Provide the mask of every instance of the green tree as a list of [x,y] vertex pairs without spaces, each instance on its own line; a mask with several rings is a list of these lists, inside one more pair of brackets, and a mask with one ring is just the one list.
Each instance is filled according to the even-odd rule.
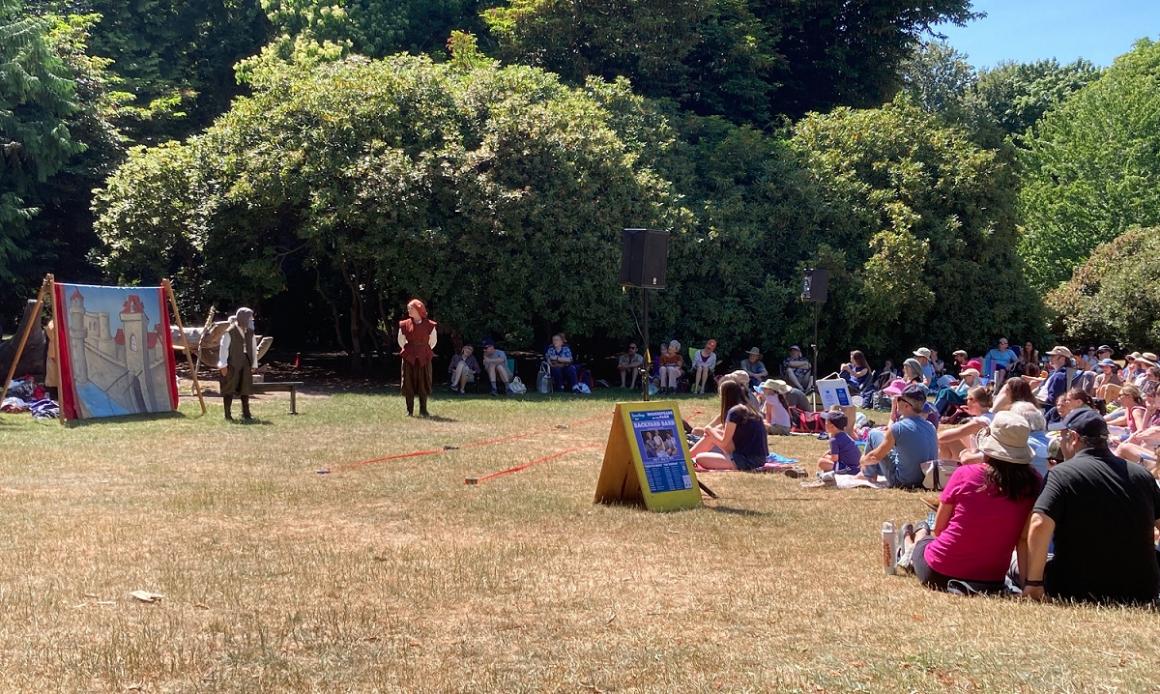
[[90,29],[89,53],[113,60],[110,70],[119,78],[119,88],[134,96],[124,113],[123,128],[130,140],[141,144],[179,138],[203,128],[227,108],[232,98],[240,92],[233,73],[235,62],[258,51],[267,41],[270,29],[258,0],[55,0],[28,0],[30,8],[42,14],[96,14],[101,20]]
[[928,112],[940,115],[952,123],[961,123],[964,119],[964,99],[975,82],[975,73],[963,54],[957,51],[945,42],[924,42],[901,66],[900,73],[903,90],[917,106]]
[[1160,298],[1154,288],[1160,286],[1160,227],[1131,229],[1112,241],[1096,247],[1088,259],[1076,268],[1070,280],[1047,295],[1046,303],[1052,315],[1052,330],[1073,344],[1108,342],[1127,348],[1141,349],[1160,344]]
[[38,210],[31,205],[48,179],[62,169],[81,148],[69,131],[68,119],[75,111],[75,89],[67,67],[53,51],[47,38],[49,24],[46,20],[29,15],[18,0],[0,0],[0,282],[5,288],[0,299],[7,305],[25,297],[34,283],[18,266],[29,258],[28,223]]
[[625,75],[646,96],[670,98],[700,115],[721,115],[735,122],[747,122],[763,127],[776,124],[778,115],[798,116],[810,110],[827,110],[835,105],[875,106],[890,98],[898,88],[897,68],[920,36],[941,20],[960,24],[974,17],[968,0],[818,0],[791,3],[754,0],[579,0],[511,0],[484,13],[485,21],[498,42],[501,58],[542,66],[577,84],[592,75],[608,79]]
[[974,145],[964,129],[947,125],[901,99],[882,108],[870,110],[837,109],[828,115],[811,115],[796,125],[792,145],[805,157],[817,184],[824,189],[828,214],[819,220],[829,245],[844,254],[845,268],[832,292],[831,319],[843,323],[848,341],[875,351],[929,342],[944,347],[982,348],[999,332],[1038,337],[1042,328],[1041,307],[1028,286],[1016,252],[1015,178],[1003,155]]
[[1069,278],[1074,270],[1098,244],[1110,241],[1131,227],[1160,225],[1160,44],[1146,39],[1137,43],[1131,52],[1119,57],[1103,76],[1078,91],[1042,119],[1025,142],[1027,150],[1022,159],[1025,171],[1020,201],[1025,227],[1020,248],[1037,289],[1050,289]]
[[992,69],[980,71],[964,100],[965,107],[981,141],[985,144],[996,144],[1007,137],[1013,137],[1016,144],[1020,143],[1023,136],[1051,109],[1062,103],[1072,94],[1099,77],[1102,71],[1089,61],[1081,59],[1062,66],[1054,59],[1025,63],[1005,62]]
[[404,300],[414,293],[427,298],[448,331],[477,336],[489,331],[526,345],[556,329],[588,335],[623,334],[629,327],[624,297],[612,281],[618,260],[618,234],[626,219],[642,225],[676,226],[678,206],[667,182],[648,169],[612,128],[609,114],[586,92],[564,86],[552,75],[530,68],[436,63],[424,58],[398,56],[380,61],[352,58],[271,79],[251,98],[242,98],[205,133],[182,145],[136,150],[97,197],[98,229],[107,243],[107,266],[114,275],[137,280],[189,268],[188,285],[202,287],[200,300],[261,303],[293,284],[308,283],[328,308],[337,338],[355,357],[375,346],[377,325],[391,324]]

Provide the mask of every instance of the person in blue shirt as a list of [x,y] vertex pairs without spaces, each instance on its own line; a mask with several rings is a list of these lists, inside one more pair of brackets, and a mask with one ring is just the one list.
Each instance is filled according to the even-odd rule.
[[914,489],[922,486],[923,478],[922,463],[938,459],[938,445],[936,429],[923,415],[923,407],[926,403],[926,390],[920,385],[909,385],[895,400],[901,418],[884,429],[874,429],[869,434],[867,448],[871,449],[861,457],[861,476],[873,480],[881,470],[890,487]]
[[1010,348],[1006,337],[999,339],[997,347],[988,351],[984,358],[984,378],[995,378],[995,372],[999,370],[998,380],[1001,382],[1006,379],[1008,371],[1019,361],[1019,354]]
[[928,389],[934,388],[937,377],[936,371],[932,363],[932,352],[929,348],[921,347],[913,352],[913,356],[917,359],[921,367],[923,384]]
[[1067,376],[1067,370],[1074,367],[1073,355],[1067,347],[1057,346],[1047,353],[1052,371],[1043,388],[1042,395],[1046,412],[1046,417],[1049,424],[1061,420],[1055,407],[1059,398],[1067,392],[1070,386]]
[[856,443],[846,431],[849,423],[846,415],[840,411],[830,411],[821,415],[825,421],[826,432],[829,437],[829,452],[818,460],[818,471],[823,472],[832,472],[838,475],[856,475],[860,470],[860,461],[861,453]]
[[552,337],[552,344],[545,352],[545,359],[549,365],[554,389],[558,392],[570,392],[577,383],[577,372],[572,353],[565,340],[563,334],[557,334]]

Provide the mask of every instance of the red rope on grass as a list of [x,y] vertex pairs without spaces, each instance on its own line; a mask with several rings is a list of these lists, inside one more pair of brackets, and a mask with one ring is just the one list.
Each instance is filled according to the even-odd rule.
[[[465,443],[459,446],[453,446],[436,449],[421,450],[378,457],[345,465],[341,469],[351,469],[368,465],[405,459],[438,455],[451,450],[484,447],[517,441],[529,438],[543,431],[533,431],[527,433],[511,435]],[[566,426],[578,426],[607,416],[606,412],[577,420]]]
[[538,458],[526,463],[492,473],[476,478],[465,478],[465,485],[477,485],[499,477],[520,472],[536,465],[559,459],[568,455],[579,451],[595,449],[600,447],[597,443],[574,447]]

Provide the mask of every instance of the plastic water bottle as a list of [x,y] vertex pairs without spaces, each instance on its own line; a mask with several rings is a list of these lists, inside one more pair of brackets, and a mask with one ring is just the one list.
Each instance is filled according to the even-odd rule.
[[897,549],[896,545],[897,539],[894,523],[890,521],[883,522],[881,534],[882,538],[882,556],[884,571],[885,575],[894,575],[895,571],[895,561]]

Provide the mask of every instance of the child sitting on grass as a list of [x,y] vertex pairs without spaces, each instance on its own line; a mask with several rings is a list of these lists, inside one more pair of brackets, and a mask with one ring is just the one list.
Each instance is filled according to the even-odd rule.
[[826,432],[829,437],[830,447],[829,453],[821,457],[818,462],[819,477],[823,473],[832,473],[836,475],[856,475],[860,470],[861,452],[856,443],[846,431],[848,424],[848,417],[842,411],[830,411],[823,414]]
[[789,406],[784,395],[789,392],[789,385],[785,381],[770,379],[762,382],[761,387],[763,395],[762,414],[767,425],[769,433],[775,435],[788,436],[791,432],[791,418],[789,412]]

